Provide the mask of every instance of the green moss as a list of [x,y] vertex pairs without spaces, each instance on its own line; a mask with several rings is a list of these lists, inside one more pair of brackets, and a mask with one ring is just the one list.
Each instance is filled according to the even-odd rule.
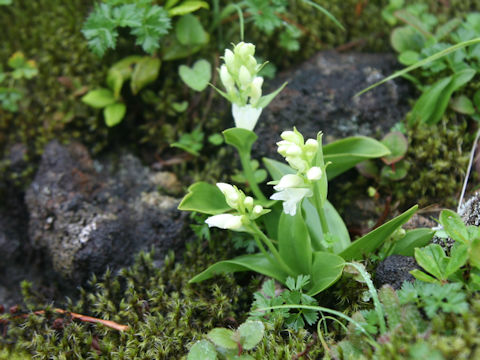
[[[199,241],[188,244],[183,263],[175,263],[173,254],[167,256],[162,266],[156,266],[151,254],[140,254],[132,267],[122,270],[117,276],[108,271],[101,279],[93,279],[88,289],[82,289],[78,302],[59,305],[71,311],[130,325],[129,331],[121,332],[101,326],[70,320],[68,316],[59,316],[35,294],[33,287],[26,283],[23,287],[27,309],[47,309],[46,314],[41,316],[30,313],[27,318],[8,314],[2,316],[10,321],[4,345],[7,350],[15,344],[18,349],[25,350],[42,358],[80,359],[84,358],[121,359],[143,358],[156,359],[178,359],[187,353],[191,345],[214,327],[237,326],[246,318],[254,291],[260,287],[260,279],[249,274],[219,277],[200,284],[187,284],[190,278],[213,262],[227,255],[219,242],[214,240],[209,246]],[[311,337],[305,330],[297,332],[282,332],[278,325],[268,332],[258,350],[258,359],[279,359],[304,350]]]

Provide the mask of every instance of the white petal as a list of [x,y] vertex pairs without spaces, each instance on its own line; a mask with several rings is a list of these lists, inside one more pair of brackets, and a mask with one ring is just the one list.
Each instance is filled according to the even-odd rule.
[[231,185],[227,183],[216,183],[217,186],[224,195],[227,203],[230,207],[235,208],[237,208],[237,204],[239,197],[239,195],[236,189]]
[[280,191],[289,188],[300,187],[306,184],[304,183],[303,179],[299,176],[294,174],[287,174],[282,177],[280,181],[274,188],[276,191]]
[[217,227],[222,229],[239,230],[243,227],[242,220],[242,215],[222,214],[219,215],[215,215],[210,217],[205,220],[209,227]]
[[310,168],[307,173],[307,177],[310,181],[319,180],[322,176],[322,171],[320,167],[315,167],[317,166]]
[[289,188],[273,194],[269,199],[276,200],[280,200],[284,201],[283,204],[283,208],[285,213],[292,216],[296,214],[296,208],[298,203],[305,197],[309,197],[313,195],[312,191],[307,188]]
[[249,130],[253,130],[263,109],[261,108],[255,108],[250,105],[243,106],[241,107],[234,103],[232,105],[232,114],[235,122],[235,126],[239,128],[243,128]]

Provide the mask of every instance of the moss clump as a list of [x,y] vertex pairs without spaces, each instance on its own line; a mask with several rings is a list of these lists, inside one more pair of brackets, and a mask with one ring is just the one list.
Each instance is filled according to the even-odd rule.
[[[82,288],[79,301],[62,306],[70,311],[130,325],[129,331],[121,332],[101,326],[71,320],[68,316],[60,316],[52,311],[52,307],[41,303],[28,284],[24,284],[24,294],[28,310],[46,308],[45,315],[36,315],[30,312],[26,318],[12,314],[2,316],[9,321],[6,337],[2,339],[1,347],[25,350],[41,358],[57,357],[67,359],[97,358],[106,359],[179,359],[186,355],[191,345],[214,327],[238,326],[247,316],[253,292],[259,288],[259,278],[246,274],[242,277],[224,276],[199,284],[188,284],[188,280],[210,264],[226,255],[218,241],[212,240],[209,246],[198,241],[188,244],[183,263],[175,263],[173,254],[167,256],[162,266],[156,266],[151,254],[140,254],[132,267],[122,270],[117,276],[108,271],[101,279],[93,279],[88,290]],[[306,331],[292,332],[281,332],[278,326],[265,337],[258,350],[258,359],[278,359],[304,350],[311,337]]]

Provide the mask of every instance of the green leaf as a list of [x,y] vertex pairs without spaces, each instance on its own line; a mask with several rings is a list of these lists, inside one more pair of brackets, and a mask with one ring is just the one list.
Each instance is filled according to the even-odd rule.
[[430,63],[445,56],[458,50],[475,44],[480,43],[480,37],[471,40],[465,41],[438,52],[410,66],[406,68],[396,72],[382,80],[370,86],[355,94],[356,97],[386,82],[394,79],[400,76],[402,76],[413,70]]
[[469,235],[466,227],[462,219],[457,213],[450,210],[443,210],[440,215],[439,219],[441,224],[444,228],[447,233],[453,240],[461,242],[464,244],[469,244]]
[[196,16],[189,14],[181,17],[176,24],[175,29],[176,37],[181,45],[187,46],[198,45],[204,45],[208,43],[209,39],[209,35],[204,29],[202,25]]
[[108,70],[107,77],[106,81],[108,86],[114,93],[114,98],[118,99],[124,82],[130,78],[132,74],[134,65],[139,62],[143,58],[140,56],[129,56],[117,62]]
[[112,127],[120,123],[124,117],[126,113],[126,105],[123,103],[115,103],[109,105],[104,108],[104,118],[105,122],[108,127]]
[[424,47],[425,39],[422,35],[410,26],[404,26],[396,28],[391,32],[390,37],[390,41],[392,46],[397,52],[402,53],[406,51],[420,51]]
[[190,350],[187,357],[187,360],[217,360],[217,352],[213,344],[206,340],[200,340],[195,343]]
[[361,259],[363,255],[369,255],[374,251],[399,227],[408,221],[413,214],[417,211],[418,207],[417,204],[410,209],[360,238],[356,240],[338,255],[342,256],[346,261],[357,260]]
[[450,107],[455,111],[459,113],[468,115],[472,115],[475,113],[475,109],[472,102],[468,97],[464,95],[460,95],[459,97],[453,98],[450,104]]
[[315,166],[319,167],[322,171],[323,175],[320,179],[313,184],[313,192],[319,194],[319,198],[320,206],[323,207],[326,202],[327,198],[328,190],[328,179],[325,175],[325,170],[326,172],[323,150],[323,140],[322,142],[323,133],[319,132],[316,139],[319,145],[317,151],[314,161]]
[[440,26],[436,29],[435,36],[436,40],[439,41],[443,39],[445,37],[449,36],[455,28],[462,24],[461,20],[457,18],[455,18],[450,20],[446,23]]
[[91,12],[83,26],[82,32],[88,41],[88,44],[92,52],[101,57],[102,57],[108,48],[114,49],[116,45],[116,40],[118,36],[118,32],[116,29],[116,23],[113,18],[112,13],[112,9],[110,5],[103,3],[99,4],[96,4],[93,12]]
[[213,328],[207,335],[210,341],[212,341],[216,346],[227,349],[237,349],[238,347],[237,343],[233,339],[234,331],[224,328]]
[[194,211],[211,215],[221,214],[231,209],[226,202],[225,197],[218,187],[204,182],[197,182],[188,187],[188,192],[182,200],[178,207],[179,210],[186,211]]
[[407,151],[408,147],[408,142],[405,136],[401,132],[395,131],[396,132],[391,132],[384,136],[381,142],[384,145],[390,150],[390,154],[386,156],[382,157],[383,162],[388,165],[390,165],[399,161],[404,157]]
[[393,165],[389,166],[387,165],[382,168],[380,176],[384,179],[388,179],[390,181],[397,181],[402,179],[405,178],[408,172],[409,166],[410,168],[410,163],[404,160],[400,160],[402,161],[396,163]]
[[404,65],[408,66],[413,64],[420,60],[420,55],[418,52],[410,50],[406,50],[399,54],[398,59],[399,62]]
[[445,276],[448,277],[452,275],[457,271],[463,266],[465,265],[469,257],[469,248],[467,245],[456,243],[452,248],[448,263],[445,269]]
[[438,283],[438,280],[429,275],[422,271],[418,269],[413,269],[415,270],[410,271],[410,275],[411,273],[416,279],[429,283]]
[[420,228],[407,231],[406,235],[395,243],[391,253],[394,254],[406,256],[414,256],[414,252],[415,248],[423,247],[429,244],[434,234],[434,231],[428,228]]
[[233,146],[241,153],[249,153],[253,144],[259,137],[252,131],[246,129],[240,128],[231,128],[222,132],[224,136],[226,143]]
[[169,16],[172,17],[180,15],[183,15],[191,13],[201,8],[209,9],[209,4],[204,1],[200,1],[189,0],[185,1],[181,4],[175,7],[169,9],[168,12]]
[[237,331],[240,334],[242,347],[246,350],[251,350],[263,339],[265,327],[261,321],[247,321],[240,325]]
[[[328,226],[330,231],[330,235],[336,240],[331,246],[331,250],[337,254],[344,250],[351,243],[349,234],[345,224],[333,205],[327,200],[324,205],[324,211]],[[322,229],[317,210],[310,201],[303,201],[303,208],[305,215],[305,221],[309,231],[313,249],[317,251],[326,251],[325,242],[326,240]]]
[[470,256],[469,260],[470,264],[478,269],[480,269],[480,238],[477,237],[471,241],[470,250]]
[[431,274],[439,280],[448,280],[445,272],[448,262],[448,260],[443,250],[440,245],[436,244],[431,244],[423,248],[415,248],[415,258],[418,264],[426,271]]
[[204,59],[200,59],[194,63],[192,68],[182,65],[179,68],[179,73],[180,77],[184,82],[187,85],[191,88],[196,91],[203,91],[207,87],[209,82],[211,78],[211,66],[209,62]]
[[92,90],[87,93],[87,94],[83,96],[81,100],[88,105],[95,108],[103,108],[116,102],[116,100],[111,90],[103,88]]
[[141,45],[144,51],[152,55],[160,46],[160,40],[163,35],[166,35],[171,27],[171,21],[166,10],[159,6],[154,5],[147,8],[141,26],[132,28],[131,34],[136,36],[136,45]]
[[280,93],[287,84],[287,82],[284,82],[279,88],[273,92],[267,95],[261,97],[255,105],[255,107],[259,108],[263,108],[267,107],[272,100]]
[[286,214],[282,211],[280,218],[278,232],[278,248],[281,257],[285,262],[295,273],[290,275],[294,276],[302,274],[310,274],[312,263],[312,250],[310,238],[308,230],[300,211],[296,211],[298,212],[293,216]]
[[142,89],[147,85],[151,83],[157,79],[159,72],[161,64],[161,60],[157,58],[147,57],[143,57],[137,64],[132,74],[131,85],[132,94],[136,95]]
[[284,283],[287,277],[287,275],[278,265],[274,264],[261,253],[256,254],[239,256],[231,260],[220,261],[214,264],[207,269],[190,280],[189,283],[194,283],[206,280],[216,275],[221,274],[248,271],[253,271],[270,277]]
[[344,259],[337,255],[327,252],[315,252],[313,255],[313,259],[311,275],[311,283],[307,295],[314,296],[332,285],[341,277],[345,263]]
[[162,43],[163,44],[162,59],[165,61],[170,61],[188,57],[197,52],[204,46],[202,45],[189,46],[187,45],[182,45],[174,35],[169,35],[165,37]]
[[0,0],[0,5],[11,5],[13,0]]
[[360,162],[367,159],[382,157],[390,154],[390,150],[385,145],[374,139],[361,136],[356,137],[350,137],[333,142],[327,145],[323,146],[324,162],[332,162],[327,168],[328,181],[332,179],[353,167]]

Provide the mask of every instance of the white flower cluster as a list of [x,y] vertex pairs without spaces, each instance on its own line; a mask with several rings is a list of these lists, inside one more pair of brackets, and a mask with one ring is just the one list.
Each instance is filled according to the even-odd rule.
[[224,229],[228,229],[236,231],[247,231],[245,226],[249,224],[251,220],[254,220],[270,211],[270,210],[264,208],[260,205],[254,205],[254,201],[252,197],[246,196],[242,191],[231,185],[226,183],[217,183],[216,185],[224,195],[227,203],[231,208],[237,211],[237,214],[222,214],[211,216],[205,220],[209,227],[218,227]]
[[262,95],[263,77],[257,76],[262,66],[258,64],[254,57],[255,49],[254,44],[241,42],[235,45],[233,51],[226,49],[223,59],[225,63],[220,68],[220,78],[226,90],[227,97],[232,104],[232,113],[237,127],[245,128],[252,131],[263,109],[257,106],[257,104]]
[[294,127],[294,131],[284,131],[281,135],[282,141],[278,142],[278,151],[286,160],[293,169],[297,170],[297,174],[292,174],[284,175],[274,188],[277,192],[272,195],[270,199],[283,201],[283,208],[285,213],[294,216],[297,210],[297,205],[303,198],[313,196],[312,188],[313,182],[321,179],[323,175],[323,171],[319,166],[311,166],[315,161],[319,144],[317,140],[313,139],[308,139],[305,143],[303,137]]

